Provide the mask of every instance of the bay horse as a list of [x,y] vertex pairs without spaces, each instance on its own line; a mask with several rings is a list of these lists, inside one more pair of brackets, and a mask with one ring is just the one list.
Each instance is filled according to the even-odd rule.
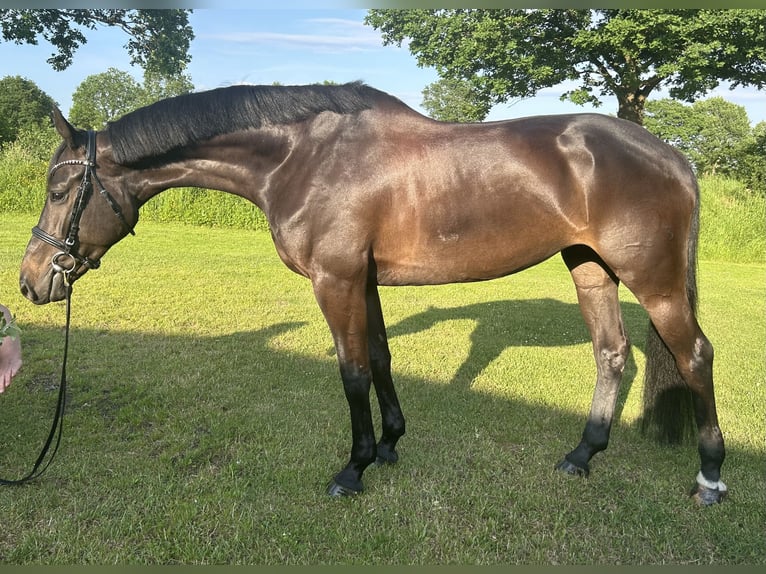
[[[695,318],[699,193],[694,173],[682,155],[634,123],[598,114],[542,116],[487,123],[443,123],[423,116],[394,97],[359,82],[342,85],[272,86],[233,86],[168,98],[125,115],[98,132],[76,129],[55,109],[52,120],[63,141],[50,162],[45,205],[21,263],[20,289],[36,305],[63,299],[68,286],[98,264],[109,248],[135,229],[141,205],[168,188],[190,186],[224,191],[250,200],[265,213],[278,255],[289,269],[309,279],[332,335],[351,421],[352,439],[349,463],[331,479],[326,492],[337,497],[363,491],[362,474],[370,464],[397,462],[396,442],[405,434],[405,422],[392,381],[391,360],[377,286],[429,285],[488,280],[518,272],[560,253],[573,278],[581,311],[591,335],[597,370],[595,392],[580,443],[555,466],[566,473],[588,476],[590,458],[607,447],[620,382],[630,345],[623,326],[617,288],[623,282],[650,317],[642,429],[667,441],[678,442],[696,426],[700,466],[691,495],[704,506],[721,501],[727,490],[719,475],[726,451],[717,418],[712,376],[713,348]],[[370,400],[370,386],[374,386],[383,423],[377,444]]]

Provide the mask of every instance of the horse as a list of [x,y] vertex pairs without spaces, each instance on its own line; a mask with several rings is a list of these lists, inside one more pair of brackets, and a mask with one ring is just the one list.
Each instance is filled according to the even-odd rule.
[[[623,282],[647,312],[649,320],[641,429],[646,435],[675,444],[696,433],[701,464],[690,494],[701,506],[720,502],[728,491],[720,476],[726,450],[717,417],[713,383],[713,347],[697,322],[696,254],[699,231],[699,190],[693,170],[681,154],[637,124],[600,114],[546,115],[484,123],[446,123],[426,117],[393,96],[358,81],[341,85],[266,86],[236,85],[164,99],[127,114],[98,131],[75,128],[54,108],[52,122],[63,140],[49,165],[46,201],[20,266],[20,292],[36,305],[64,299],[68,287],[97,265],[110,247],[135,230],[141,205],[168,188],[188,186],[218,190],[248,199],[264,212],[278,256],[289,269],[309,279],[333,340],[352,428],[349,462],[328,482],[329,496],[353,496],[363,491],[362,473],[373,463],[396,463],[398,441],[405,433],[405,421],[392,380],[391,360],[378,286],[431,285],[489,280],[516,273],[560,253],[572,277],[582,315],[591,335],[597,375],[590,411],[579,444],[553,467],[567,474],[588,476],[591,457],[607,448],[620,382],[630,347],[621,314],[617,288]],[[381,435],[377,443],[371,410],[370,389],[375,389],[381,416]]]

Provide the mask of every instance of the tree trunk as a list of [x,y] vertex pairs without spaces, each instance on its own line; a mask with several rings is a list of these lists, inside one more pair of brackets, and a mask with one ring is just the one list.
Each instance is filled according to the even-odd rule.
[[631,92],[623,94],[617,94],[618,100],[618,117],[624,119],[631,121],[639,125],[643,125],[644,113],[646,97],[644,95]]

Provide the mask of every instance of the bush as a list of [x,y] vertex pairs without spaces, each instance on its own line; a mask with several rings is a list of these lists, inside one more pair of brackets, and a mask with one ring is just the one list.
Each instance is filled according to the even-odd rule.
[[264,214],[254,204],[240,197],[218,191],[193,188],[174,188],[166,191],[154,197],[142,207],[140,215],[142,220],[161,222],[178,222],[213,227],[221,227],[267,231],[269,227]]
[[766,198],[756,191],[748,189],[745,185],[735,180],[718,176],[709,176],[700,179],[701,208],[700,239],[699,257],[703,259],[714,259],[735,262],[764,262],[766,258]]
[[46,184],[46,177],[49,161],[61,140],[53,128],[47,127],[21,129],[16,140],[0,146],[0,212],[38,212],[42,209]]
[[42,161],[47,164],[61,143],[61,138],[53,127],[40,127],[36,128],[25,128],[21,129],[16,140],[10,145],[15,146],[25,151],[27,155],[30,159]]
[[27,148],[16,142],[2,146],[0,153],[0,212],[38,213],[42,208],[44,202],[48,161],[39,159]]

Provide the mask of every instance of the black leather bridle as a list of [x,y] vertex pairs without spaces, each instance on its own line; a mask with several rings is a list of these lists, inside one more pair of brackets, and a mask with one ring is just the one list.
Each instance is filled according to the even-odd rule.
[[98,187],[99,193],[107,202],[124,227],[132,235],[136,234],[125,218],[120,206],[104,187],[96,172],[96,131],[87,131],[88,141],[86,151],[86,159],[80,160],[76,159],[66,160],[53,165],[49,173],[49,177],[61,167],[71,165],[83,165],[85,169],[81,183],[78,187],[66,238],[62,241],[36,226],[32,229],[32,236],[60,250],[52,256],[51,263],[55,271],[64,275],[67,282],[71,283],[80,275],[75,271],[83,266],[92,269],[97,269],[101,262],[78,254],[80,220],[94,189],[94,182]]

